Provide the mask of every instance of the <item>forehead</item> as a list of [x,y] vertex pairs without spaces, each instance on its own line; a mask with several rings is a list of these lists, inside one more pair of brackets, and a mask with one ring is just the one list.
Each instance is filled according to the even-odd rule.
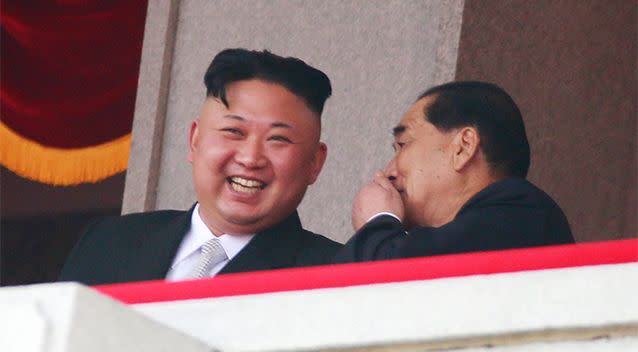
[[233,82],[228,84],[225,89],[226,93],[226,97],[230,108],[234,105],[258,105],[262,107],[275,107],[282,104],[286,107],[297,108],[309,110],[306,105],[304,100],[280,84],[254,79]]
[[433,97],[429,96],[419,100],[414,103],[406,113],[402,117],[398,126],[402,127],[404,133],[410,134],[421,128],[426,127],[431,124],[426,120],[425,113],[425,108],[433,102]]
[[219,99],[212,97],[207,98],[204,107],[203,115],[222,116],[229,114],[241,117],[245,122],[270,124],[275,123],[283,123],[295,125],[306,128],[314,125],[320,126],[320,116],[308,108],[304,100],[279,84],[256,80],[247,80],[229,83],[226,88],[227,107]]

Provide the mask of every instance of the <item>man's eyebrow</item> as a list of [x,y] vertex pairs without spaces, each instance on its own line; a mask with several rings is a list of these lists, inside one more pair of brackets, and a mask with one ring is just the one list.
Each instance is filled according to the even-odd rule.
[[401,134],[405,132],[407,126],[403,125],[400,124],[395,127],[394,127],[392,131],[393,135],[394,136],[396,137]]
[[[290,125],[283,122],[275,122],[271,124],[271,127],[276,128],[282,128],[290,129],[294,128]],[[235,120],[242,122],[246,122],[246,119],[240,116],[234,115],[225,115],[222,117]]]
[[225,118],[232,119],[243,122],[246,121],[243,117],[235,115],[224,115],[223,117]]
[[277,128],[281,128],[292,129],[292,126],[282,122],[276,122],[271,124],[271,127]]

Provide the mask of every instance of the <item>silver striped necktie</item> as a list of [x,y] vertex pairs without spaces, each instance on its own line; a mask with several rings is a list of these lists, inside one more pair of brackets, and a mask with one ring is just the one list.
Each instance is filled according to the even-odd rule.
[[200,257],[198,263],[189,276],[189,277],[194,279],[201,278],[207,276],[208,270],[213,266],[219,263],[228,258],[220,242],[217,238],[211,238],[202,245],[200,249]]

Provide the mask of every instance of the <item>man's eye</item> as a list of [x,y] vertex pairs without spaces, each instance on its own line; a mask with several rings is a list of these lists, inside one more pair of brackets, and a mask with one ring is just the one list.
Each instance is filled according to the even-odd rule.
[[220,131],[228,135],[235,136],[240,137],[238,136],[243,136],[243,132],[241,130],[234,128],[228,127],[226,128],[221,128]]
[[275,136],[271,136],[268,140],[276,141],[291,144],[293,143],[290,139],[284,136],[276,135]]

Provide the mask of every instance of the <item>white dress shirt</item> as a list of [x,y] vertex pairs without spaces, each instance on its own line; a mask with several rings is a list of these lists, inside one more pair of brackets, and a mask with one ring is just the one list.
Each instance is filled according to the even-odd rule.
[[[378,217],[383,215],[387,215],[393,217],[399,221],[400,222],[402,222],[400,218],[395,214],[390,212],[379,212],[371,217],[367,220],[366,224]],[[409,234],[404,229],[403,234],[405,235]],[[364,225],[365,227],[365,224]]]
[[366,222],[366,223],[371,221],[376,218],[383,215],[388,215],[393,217],[399,221],[400,223],[401,221],[401,220],[398,216],[393,213],[389,212],[380,212],[370,217]]
[[[166,280],[175,281],[190,279],[189,276],[198,263],[200,255],[200,247],[213,236],[215,236],[205,224],[199,214],[199,204],[196,204],[195,208],[192,213],[191,222],[191,227],[184,237],[177,251],[177,253],[167,274]],[[244,235],[221,234],[218,238],[228,258],[225,260],[209,268],[207,276],[210,277],[216,274],[235,256],[247,245],[254,236],[254,234]]]

